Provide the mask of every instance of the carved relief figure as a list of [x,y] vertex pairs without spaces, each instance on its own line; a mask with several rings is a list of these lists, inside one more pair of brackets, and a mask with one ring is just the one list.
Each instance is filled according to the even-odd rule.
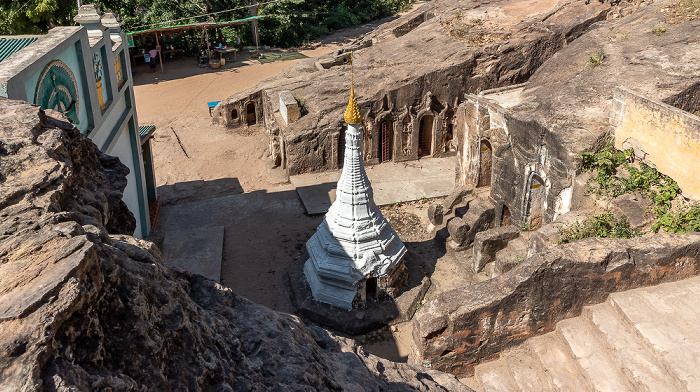
[[372,149],[372,130],[370,124],[365,124],[362,134],[362,143],[364,159],[368,160],[373,158]]
[[411,144],[412,137],[412,133],[411,120],[409,115],[407,114],[404,118],[402,126],[402,151],[404,155],[410,155],[412,147]]

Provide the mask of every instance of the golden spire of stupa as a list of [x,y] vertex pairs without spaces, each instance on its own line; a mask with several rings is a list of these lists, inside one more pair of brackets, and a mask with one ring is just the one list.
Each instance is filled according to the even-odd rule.
[[357,104],[356,99],[354,93],[354,77],[352,59],[352,51],[350,63],[351,67],[351,89],[349,102],[345,112],[344,119],[347,124],[359,124],[362,120],[359,108]]

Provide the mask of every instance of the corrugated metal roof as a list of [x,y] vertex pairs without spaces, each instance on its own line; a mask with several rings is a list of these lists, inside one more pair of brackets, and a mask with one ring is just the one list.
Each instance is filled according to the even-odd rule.
[[38,39],[37,37],[19,38],[0,38],[0,62],[34,42]]
[[153,125],[145,125],[143,126],[139,126],[139,133],[141,144],[143,144],[151,135],[155,130],[155,126]]

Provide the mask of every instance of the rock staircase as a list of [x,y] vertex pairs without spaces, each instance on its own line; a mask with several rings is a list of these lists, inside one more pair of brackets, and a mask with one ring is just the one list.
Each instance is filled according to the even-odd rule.
[[521,345],[502,352],[499,359],[478,365],[475,369],[474,377],[462,380],[478,392],[543,391],[700,391],[700,314],[696,311],[700,300],[700,276],[686,280],[611,294],[606,302],[584,308],[581,316],[561,321],[557,325],[555,331],[529,339]]

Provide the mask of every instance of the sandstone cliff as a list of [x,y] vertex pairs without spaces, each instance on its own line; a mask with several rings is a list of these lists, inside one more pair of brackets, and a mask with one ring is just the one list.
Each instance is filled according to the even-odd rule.
[[67,390],[151,391],[314,390],[392,391],[415,390],[469,390],[451,376],[439,372],[391,362],[373,356],[346,339],[337,337],[320,328],[307,326],[293,315],[278,313],[255,304],[200,276],[177,273],[165,267],[160,252],[152,243],[133,238],[134,219],[121,200],[127,169],[115,158],[103,154],[67,122],[51,117],[30,104],[0,98],[0,283],[0,391]]

